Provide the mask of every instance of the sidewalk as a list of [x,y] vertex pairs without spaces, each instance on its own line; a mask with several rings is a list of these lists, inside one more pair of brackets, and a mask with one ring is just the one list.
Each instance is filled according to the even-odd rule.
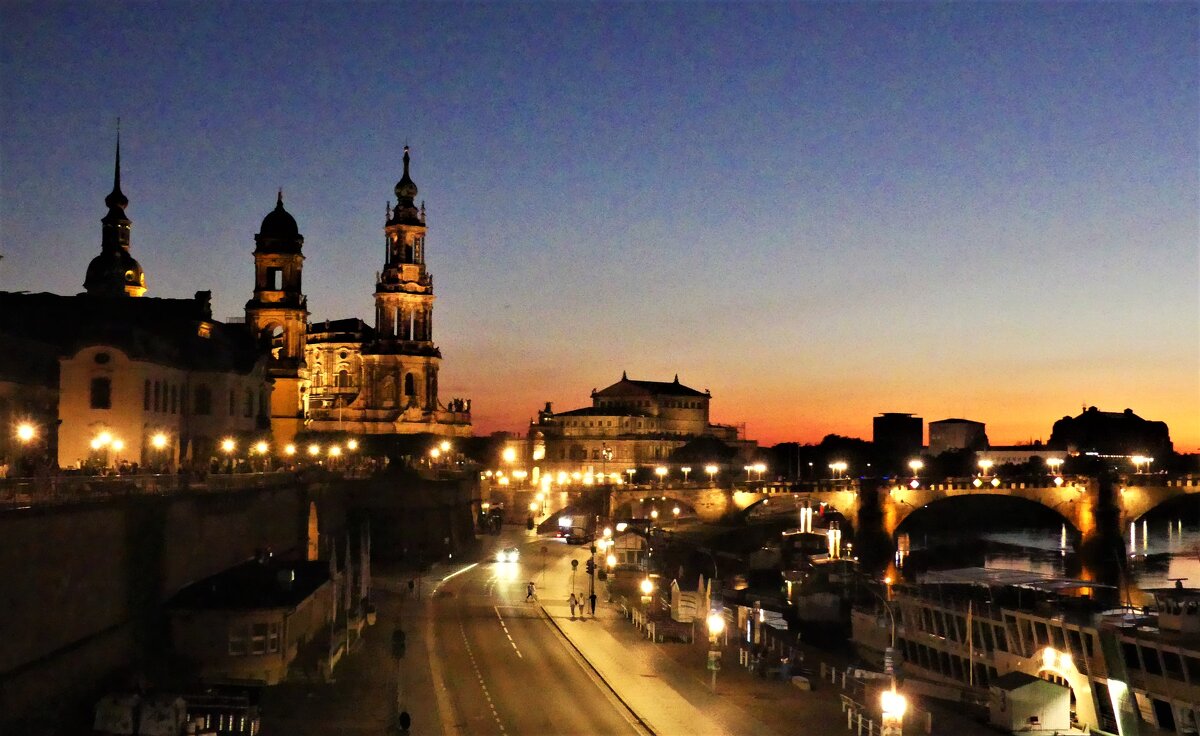
[[[847,717],[842,707],[842,690],[814,674],[814,691],[803,691],[789,682],[761,679],[738,664],[738,650],[732,639],[722,656],[722,669],[718,672],[716,696],[710,692],[710,674],[705,667],[708,647],[707,638],[701,631],[693,644],[649,642],[615,607],[602,605],[594,617],[572,619],[566,604],[543,604],[544,613],[632,711],[658,736],[725,734],[791,735],[799,730],[834,735],[847,732]],[[933,734],[951,736],[994,734],[980,723],[935,709]],[[806,647],[806,667],[819,672],[821,654]],[[923,733],[916,723],[906,724],[905,735]]]

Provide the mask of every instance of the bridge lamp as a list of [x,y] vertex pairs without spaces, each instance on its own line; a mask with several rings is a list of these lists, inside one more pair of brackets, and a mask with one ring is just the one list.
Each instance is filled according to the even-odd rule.
[[1153,458],[1140,455],[1134,455],[1131,459],[1138,473],[1143,472],[1143,467],[1146,467],[1155,460]]
[[636,468],[629,468],[625,471],[629,477],[629,484],[633,484],[634,480],[634,476],[636,472]]
[[684,483],[686,484],[688,479],[688,475],[693,468],[684,466],[680,468],[680,469],[684,476]]
[[519,480],[523,480],[528,477],[528,472],[523,469],[519,469],[512,472],[513,477]]
[[668,473],[668,469],[664,466],[656,466],[654,473],[658,476],[660,480],[663,480]]
[[508,486],[510,483],[509,478],[505,476],[500,476],[498,482],[499,485],[504,486]]
[[1060,470],[1064,462],[1063,458],[1057,458],[1051,457],[1046,460],[1046,464],[1048,465],[1053,473],[1057,474]]
[[124,441],[119,439],[114,439],[111,444],[113,451],[119,453],[124,449],[125,445]]
[[347,448],[351,451],[355,451],[358,449],[359,445],[358,441],[354,439],[349,439],[346,444]]
[[264,441],[260,441],[256,443],[254,448],[256,453],[260,455],[266,455],[269,449],[268,443]]
[[310,444],[308,447],[308,454],[314,457],[320,455],[320,446],[317,444]]
[[16,435],[19,441],[23,443],[28,443],[33,440],[36,435],[35,427],[30,423],[24,422],[19,424],[16,430]]
[[102,431],[96,436],[96,441],[100,447],[106,446],[112,443],[113,437],[111,433],[107,431]]
[[164,433],[160,432],[152,435],[150,442],[152,447],[156,450],[163,450],[167,445],[168,441],[167,437]]
[[704,469],[705,473],[709,476],[709,482],[712,483],[714,479],[714,477],[718,471],[718,467],[713,464],[707,464]]
[[675,506],[672,510],[673,515],[677,518],[680,514],[681,510],[679,506]]
[[754,471],[758,474],[758,480],[762,481],[762,475],[768,467],[763,463],[757,463],[752,466]]
[[924,466],[924,462],[919,459],[912,459],[908,464],[914,475],[917,475]]
[[284,454],[290,457],[295,455],[297,450],[296,445],[290,443],[285,446],[284,450]]
[[221,443],[221,450],[227,454],[230,454],[234,452],[236,448],[236,443],[233,438],[228,438],[223,439]]
[[329,456],[334,458],[339,457],[342,453],[342,449],[339,445],[334,445],[329,448],[328,452]]
[[750,465],[746,465],[742,467],[746,471],[747,477],[747,481],[751,480],[750,479],[750,475],[754,467]]
[[575,482],[579,482],[582,478],[582,473],[579,471],[575,471],[570,476],[571,480]]
[[984,475],[989,475],[990,471],[994,464],[994,461],[988,459],[978,460],[978,465],[981,469]]
[[448,440],[443,440],[439,445],[439,449],[444,453],[448,453],[451,448],[451,444]]

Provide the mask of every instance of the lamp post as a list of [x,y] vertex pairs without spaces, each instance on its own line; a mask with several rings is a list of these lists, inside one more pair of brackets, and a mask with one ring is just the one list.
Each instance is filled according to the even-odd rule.
[[[15,434],[21,446],[21,459],[23,464],[29,447],[37,435],[36,429],[33,424],[26,422],[22,422],[17,426]],[[18,474],[14,468],[14,475]]]
[[752,468],[757,474],[757,480],[761,482],[763,473],[767,467],[765,464],[760,462],[753,465]]
[[884,691],[881,696],[882,720],[881,736],[901,736],[902,732],[903,717],[907,708],[907,701],[904,695],[898,692],[894,686],[890,689]]
[[236,443],[233,438],[227,437],[221,441],[221,449],[225,454],[229,473],[233,473],[233,454],[236,449]]
[[1062,458],[1051,457],[1046,460],[1046,464],[1050,469],[1052,474],[1059,475],[1064,461]]
[[629,484],[632,485],[634,484],[634,477],[636,473],[636,468],[629,468],[625,471],[629,477]]
[[660,484],[665,486],[665,479],[669,471],[665,466],[657,466],[654,471],[660,482]]
[[1141,455],[1136,455],[1131,458],[1131,460],[1135,466],[1136,473],[1142,473],[1144,467],[1148,468],[1149,464],[1153,462],[1154,458]]
[[711,486],[714,482],[714,478],[718,471],[718,467],[714,464],[707,464],[704,469],[709,478],[709,483]]
[[982,475],[986,476],[990,475],[991,468],[994,466],[994,462],[989,459],[983,459],[978,461],[978,466],[980,467]]
[[835,479],[842,477],[848,468],[848,464],[844,461],[836,461],[828,465],[833,472]]
[[684,484],[686,485],[688,481],[688,475],[693,468],[685,466],[680,468],[681,471],[684,477]]
[[706,620],[707,627],[709,634],[710,649],[708,653],[708,662],[707,666],[711,673],[711,690],[715,695],[717,675],[720,667],[721,652],[718,648],[719,637],[725,627],[725,621],[722,612],[714,610],[710,612]]

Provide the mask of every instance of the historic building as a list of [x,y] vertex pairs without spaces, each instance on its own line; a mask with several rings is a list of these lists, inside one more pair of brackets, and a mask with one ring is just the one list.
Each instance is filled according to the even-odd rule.
[[711,424],[709,416],[711,394],[681,384],[677,375],[672,382],[633,380],[623,373],[621,380],[603,389],[591,391],[592,406],[556,413],[549,402],[531,424],[529,435],[532,459],[539,462],[544,470],[621,473],[628,468],[668,462],[674,452],[697,440],[717,441],[748,460],[757,444],[745,439],[739,426]]
[[290,442],[303,427],[306,410],[306,397],[309,387],[305,355],[308,310],[301,282],[304,257],[301,252],[304,239],[294,218],[283,208],[283,191],[279,191],[275,209],[266,215],[255,238],[255,286],[253,296],[245,306],[246,322],[252,333],[271,346],[268,373],[274,383],[270,409],[270,423],[275,440],[281,443]]
[[308,428],[313,431],[341,431],[362,434],[408,434],[425,432],[450,436],[471,435],[470,400],[454,399],[441,403],[437,383],[442,354],[433,340],[433,280],[425,265],[426,222],[423,203],[419,209],[415,203],[418,188],[409,175],[410,153],[405,146],[402,177],[395,187],[396,205],[389,210],[385,225],[385,263],[375,286],[375,323],[373,329],[359,319],[346,319],[314,324],[309,328],[304,348],[311,384],[308,396]]
[[0,461],[20,466],[15,472],[32,473],[41,467],[109,466],[127,462],[162,469],[187,461],[207,463],[221,437],[265,433],[269,426],[266,412],[271,393],[266,352],[243,325],[227,325],[212,320],[209,292],[201,291],[190,299],[146,298],[145,273],[130,253],[132,224],[125,212],[129,202],[120,187],[120,150],[118,141],[113,190],[104,200],[109,212],[103,217],[101,251],[86,268],[85,293],[73,296],[0,292],[0,418],[6,427],[27,425],[30,436],[6,441]]

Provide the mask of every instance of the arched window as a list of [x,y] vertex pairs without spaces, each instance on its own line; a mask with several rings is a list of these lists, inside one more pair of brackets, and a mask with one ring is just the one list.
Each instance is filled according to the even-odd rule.
[[346,368],[341,368],[337,374],[337,386],[341,388],[351,387],[349,372]]
[[251,417],[254,412],[254,397],[252,389],[245,389],[244,394],[244,417]]
[[201,384],[196,386],[194,394],[193,410],[196,415],[207,416],[212,414],[212,392],[206,384]]
[[93,409],[111,409],[111,379],[104,377],[92,378],[90,385],[90,407]]
[[411,372],[405,375],[404,384],[404,393],[407,398],[415,395],[415,381],[414,376]]

